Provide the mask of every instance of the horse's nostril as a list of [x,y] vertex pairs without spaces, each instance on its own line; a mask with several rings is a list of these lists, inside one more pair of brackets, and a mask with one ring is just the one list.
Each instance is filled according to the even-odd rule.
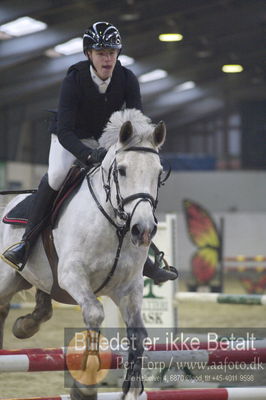
[[131,232],[132,236],[133,236],[136,238],[140,238],[145,234],[149,236],[150,238],[154,237],[157,231],[157,225],[154,225],[149,228],[151,229],[146,229],[140,224],[134,224],[132,227]]
[[139,236],[141,234],[141,230],[138,224],[134,224],[136,225],[133,225],[132,230],[131,228],[132,235],[137,236]]

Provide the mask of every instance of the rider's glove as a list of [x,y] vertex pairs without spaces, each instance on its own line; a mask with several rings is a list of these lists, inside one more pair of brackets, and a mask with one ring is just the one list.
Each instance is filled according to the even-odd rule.
[[89,155],[87,160],[88,164],[94,164],[101,163],[105,156],[107,152],[106,148],[100,147],[99,148],[91,150],[91,151],[90,155]]

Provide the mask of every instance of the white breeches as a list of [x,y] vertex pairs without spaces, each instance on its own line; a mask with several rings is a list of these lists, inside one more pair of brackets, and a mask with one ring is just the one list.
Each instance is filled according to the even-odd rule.
[[[76,159],[76,157],[62,146],[59,141],[56,135],[52,133],[51,138],[51,142],[49,155],[48,178],[48,182],[50,186],[53,190],[58,191],[66,177],[73,163]],[[91,148],[96,148],[99,144],[93,139],[82,139],[81,141],[86,145]]]

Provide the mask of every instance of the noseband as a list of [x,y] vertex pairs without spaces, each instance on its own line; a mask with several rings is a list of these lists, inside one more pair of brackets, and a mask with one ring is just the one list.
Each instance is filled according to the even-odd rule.
[[[168,178],[171,172],[170,169],[163,180],[159,175],[158,180],[156,198],[148,193],[142,192],[136,193],[123,198],[120,191],[118,176],[118,170],[116,158],[115,158],[110,167],[108,173],[107,182],[104,181],[103,170],[102,171],[102,176],[103,186],[106,193],[106,202],[109,201],[114,212],[115,217],[119,217],[125,223],[119,224],[111,218],[102,206],[96,196],[91,184],[90,173],[86,175],[88,186],[91,194],[98,208],[108,221],[116,228],[116,232],[118,236],[119,242],[113,266],[111,270],[102,284],[94,293],[98,292],[109,282],[115,271],[119,258],[123,241],[126,234],[129,230],[131,220],[139,204],[144,201],[149,202],[152,208],[155,221],[157,224],[157,220],[154,213],[158,203],[158,194],[159,188]],[[121,149],[116,151],[116,154],[122,151],[129,151],[153,153],[159,156],[159,153],[154,149],[147,147],[141,147],[133,146],[126,149]],[[111,180],[112,176],[114,181],[116,189],[116,194],[117,208],[112,204],[111,197]],[[139,199],[139,200],[134,207],[130,215],[127,213],[124,208],[127,203]]]

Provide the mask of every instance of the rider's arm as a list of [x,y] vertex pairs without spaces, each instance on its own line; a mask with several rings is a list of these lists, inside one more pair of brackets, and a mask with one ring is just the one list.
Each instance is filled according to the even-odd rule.
[[135,76],[133,72],[128,69],[125,68],[126,78],[126,86],[125,99],[126,107],[129,108],[135,108],[141,110],[139,111],[143,111],[141,96],[140,91],[139,83],[136,76]]
[[63,147],[73,154],[73,155],[84,163],[86,163],[90,155],[92,150],[85,146],[77,136],[75,130],[76,121],[80,98],[79,88],[76,79],[76,73],[77,72],[73,71],[66,76],[62,83],[59,99],[58,114],[57,130],[58,138]]

